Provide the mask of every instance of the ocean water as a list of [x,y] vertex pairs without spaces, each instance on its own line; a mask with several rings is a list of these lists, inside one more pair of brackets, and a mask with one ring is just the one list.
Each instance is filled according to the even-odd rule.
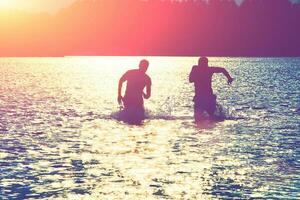
[[141,126],[128,125],[117,120],[115,116],[119,109],[117,102],[117,81],[125,71],[137,67],[141,57],[66,57],[64,58],[0,58],[0,199],[170,199],[300,199],[300,58],[210,58],[210,65],[226,67],[236,80],[231,87],[227,85],[226,78],[221,75],[215,75],[213,85],[219,103],[226,112],[227,120],[198,126],[193,123],[193,85],[188,82],[188,75],[192,65],[197,63],[197,57],[146,57],[150,62],[148,73],[152,77],[153,87],[153,96],[145,102],[148,117]]

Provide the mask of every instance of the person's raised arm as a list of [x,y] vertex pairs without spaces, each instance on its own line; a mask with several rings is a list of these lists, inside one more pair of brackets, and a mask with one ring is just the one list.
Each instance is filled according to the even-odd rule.
[[122,89],[123,83],[127,80],[127,76],[126,74],[128,73],[125,73],[120,79],[118,85],[118,96],[117,100],[120,105],[122,104],[123,97],[122,96]]
[[195,67],[194,65],[189,75],[189,81],[190,83],[194,82],[196,77],[195,76],[196,65]]
[[147,82],[146,87],[146,93],[143,93],[143,97],[146,99],[149,99],[151,96],[151,79]]
[[221,73],[225,76],[226,76],[228,84],[231,84],[233,81],[234,80],[226,69],[221,67],[211,67],[212,70],[213,68],[213,72],[216,73]]

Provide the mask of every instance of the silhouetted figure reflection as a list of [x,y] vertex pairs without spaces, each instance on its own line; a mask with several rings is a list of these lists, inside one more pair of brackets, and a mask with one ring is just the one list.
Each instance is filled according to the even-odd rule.
[[231,84],[234,79],[229,74],[226,69],[219,67],[209,67],[208,64],[208,59],[205,57],[201,57],[198,62],[198,65],[193,67],[190,73],[189,77],[189,81],[190,83],[194,83],[195,89],[195,95],[193,100],[194,102],[194,111],[195,123],[200,122],[203,118],[205,112],[209,115],[210,119],[215,119],[214,112],[215,114],[216,108],[216,95],[213,94],[212,85],[212,77],[214,73],[222,73],[226,76],[228,80],[228,84]]
[[[149,64],[148,60],[141,60],[139,65],[139,69],[129,70],[120,78],[118,88],[118,102],[121,106],[123,104],[124,108],[121,114],[121,119],[126,122],[132,124],[140,124],[145,118],[144,102],[144,98],[149,99],[151,95],[151,78],[146,74]],[[125,81],[127,82],[127,85],[124,97],[122,95],[122,86]],[[146,92],[143,91],[146,87]]]

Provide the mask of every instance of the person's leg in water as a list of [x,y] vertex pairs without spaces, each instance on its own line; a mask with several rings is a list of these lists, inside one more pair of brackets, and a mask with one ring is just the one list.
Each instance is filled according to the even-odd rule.
[[142,98],[137,99],[137,98],[124,97],[124,107],[125,117],[124,121],[130,124],[141,124],[142,122],[145,118],[145,112]]
[[203,102],[201,102],[201,99],[197,97],[194,97],[194,117],[195,123],[201,122],[203,118],[204,111],[205,111],[203,107]]
[[206,111],[209,116],[209,118],[213,120],[217,119],[217,116],[215,115],[216,107],[216,95],[212,95],[211,97],[207,99],[207,106]]

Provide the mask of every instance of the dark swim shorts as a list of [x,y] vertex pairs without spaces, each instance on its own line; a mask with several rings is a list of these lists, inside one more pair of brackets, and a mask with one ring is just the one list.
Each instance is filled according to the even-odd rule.
[[210,112],[214,112],[216,108],[216,95],[210,95],[208,96],[195,96],[193,100],[194,102],[194,107],[195,111],[201,111],[201,112],[205,111]]

